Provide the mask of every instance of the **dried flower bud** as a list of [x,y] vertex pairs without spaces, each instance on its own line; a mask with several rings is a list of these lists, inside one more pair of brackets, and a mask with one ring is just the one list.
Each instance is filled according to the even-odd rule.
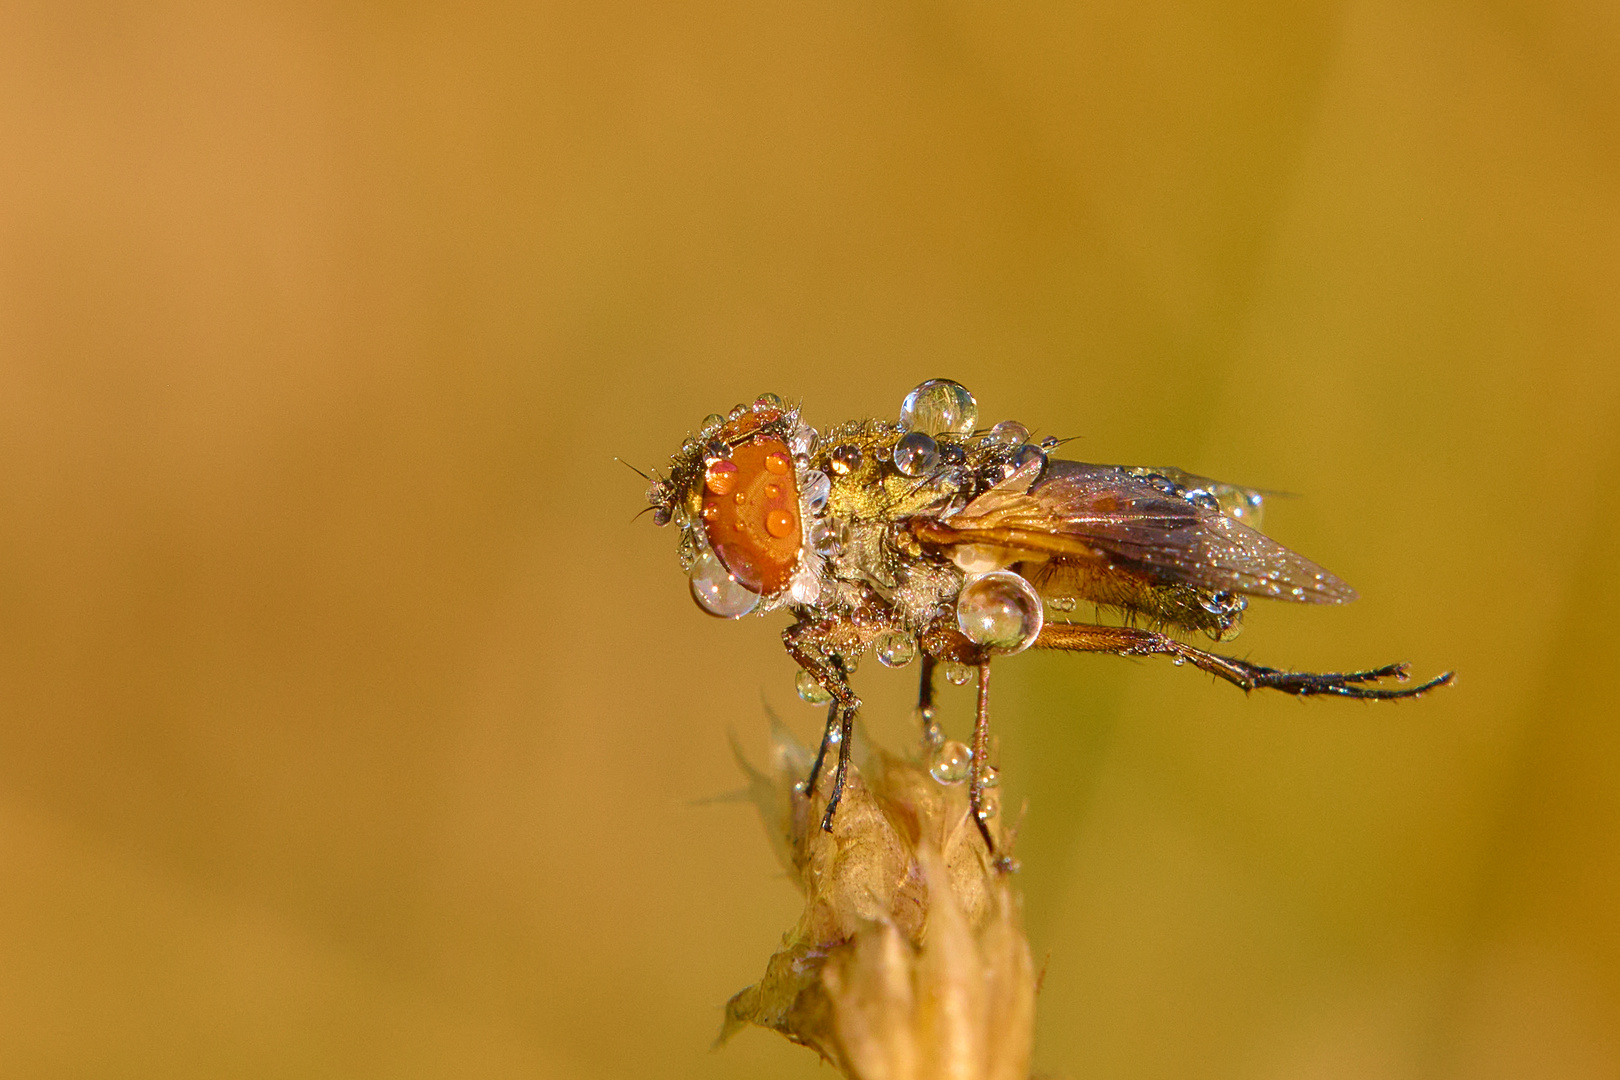
[[750,789],[780,857],[805,894],[805,910],[759,981],[729,1001],[721,1041],[750,1022],[773,1029],[817,1051],[853,1080],[923,1080],[939,1076],[970,1080],[1026,1080],[1033,1034],[1035,974],[1010,878],[992,868],[967,810],[965,784],[941,785],[923,767],[873,748],[858,755],[864,768],[852,767],[830,835],[818,827],[831,777],[824,777],[813,801],[793,789],[809,767],[810,755],[776,724],[770,772],[749,768]]

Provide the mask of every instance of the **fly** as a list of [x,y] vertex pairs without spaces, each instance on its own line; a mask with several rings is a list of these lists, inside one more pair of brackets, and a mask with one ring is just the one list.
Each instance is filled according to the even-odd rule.
[[[829,832],[845,785],[854,717],[861,704],[848,677],[868,650],[890,667],[920,659],[919,711],[929,745],[946,754],[933,703],[936,670],[955,683],[977,678],[977,709],[967,773],[970,811],[997,865],[1012,865],[996,851],[988,826],[990,661],[1031,648],[1137,656],[1164,655],[1249,690],[1384,700],[1415,697],[1451,681],[1452,672],[1408,686],[1405,663],[1352,672],[1310,673],[1274,669],[1194,647],[1175,635],[1200,633],[1219,643],[1237,636],[1250,597],[1339,605],[1357,597],[1345,581],[1259,532],[1265,493],[1171,469],[1089,464],[1053,458],[1057,439],[1036,440],[1014,420],[979,429],[977,402],[960,383],[934,378],[906,396],[897,421],[856,420],[818,432],[774,394],[706,418],[647,491],[655,523],[678,525],[680,561],[697,604],[714,617],[737,618],[784,609],[793,620],[782,640],[797,665],[800,697],[829,704],[824,736],[801,794],[815,800],[830,747],[837,752],[821,827]],[[1126,625],[1077,623],[1047,617],[1072,611],[1082,602],[1124,614]],[[950,778],[961,779],[960,750],[951,749]]]

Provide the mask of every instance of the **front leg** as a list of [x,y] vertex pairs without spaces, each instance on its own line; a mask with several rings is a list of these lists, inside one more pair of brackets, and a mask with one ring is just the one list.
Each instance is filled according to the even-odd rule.
[[1448,672],[1419,685],[1397,689],[1364,685],[1391,678],[1404,682],[1408,665],[1395,664],[1369,670],[1343,673],[1287,672],[1203,651],[1160,633],[1129,627],[1109,627],[1096,625],[1049,623],[1042,630],[1033,647],[1080,652],[1102,652],[1125,656],[1166,655],[1189,663],[1245,690],[1272,689],[1299,696],[1330,695],[1359,699],[1390,700],[1416,697],[1452,680],[1454,673]]
[[838,645],[860,640],[858,633],[841,619],[828,619],[815,622],[799,622],[783,632],[784,645],[789,653],[832,697],[822,742],[809,777],[803,786],[806,797],[813,798],[828,747],[835,744],[839,750],[833,786],[822,822],[822,829],[831,833],[833,819],[845,785],[850,754],[854,716],[861,703],[849,685],[847,673],[837,651]]

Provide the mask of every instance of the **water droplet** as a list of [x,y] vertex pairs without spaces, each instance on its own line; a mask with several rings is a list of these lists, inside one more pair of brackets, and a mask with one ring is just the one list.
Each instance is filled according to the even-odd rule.
[[725,422],[725,418],[717,413],[710,413],[704,417],[699,427],[704,435],[711,433],[713,429],[717,429]]
[[652,516],[653,523],[657,526],[661,527],[669,524],[672,516],[670,509],[664,506],[658,506],[653,509]]
[[981,820],[989,820],[997,816],[999,812],[999,795],[991,791],[984,791],[981,795],[981,805],[978,815]]
[[832,700],[832,696],[814,677],[808,670],[801,669],[795,676],[795,683],[798,696],[805,702],[814,705],[826,704]]
[[986,441],[995,446],[1010,448],[1020,446],[1028,440],[1029,432],[1027,428],[1017,421],[1007,420],[996,424],[987,436]]
[[863,454],[859,447],[846,443],[834,447],[830,455],[830,466],[833,472],[839,475],[847,475],[859,469],[863,463]]
[[843,736],[841,728],[833,727],[826,735],[826,742],[831,746],[836,746],[842,742]]
[[790,448],[795,456],[813,453],[819,441],[819,436],[815,429],[805,425],[801,425],[793,432],[789,442]]
[[729,418],[733,420],[739,419],[746,415],[749,410],[747,406],[739,403],[732,408],[729,413]]
[[784,408],[783,400],[776,394],[767,392],[760,395],[755,401],[754,406],[757,409],[764,408],[780,410]]
[[825,508],[830,494],[830,478],[819,470],[808,470],[803,475],[801,485],[806,507],[812,515],[820,515]]
[[713,440],[705,445],[703,452],[704,459],[706,463],[722,460],[728,460],[732,455],[730,446],[722,440]]
[[910,635],[902,631],[888,630],[878,634],[873,643],[873,649],[880,662],[887,667],[900,667],[911,663],[915,658],[917,651],[916,643]]
[[1190,502],[1203,508],[1219,511],[1220,507],[1218,499],[1211,491],[1201,488],[1193,488],[1183,492],[1183,498]]
[[973,676],[974,669],[968,665],[953,661],[947,661],[942,666],[942,672],[947,682],[958,686],[966,684]]
[[1199,595],[1200,606],[1210,613],[1220,615],[1227,615],[1245,610],[1248,601],[1241,595],[1227,591],[1221,591]]
[[1062,440],[1054,436],[1049,436],[1042,439],[1039,444],[1042,449],[1049,451],[1055,449],[1061,445]]
[[820,581],[816,574],[801,568],[800,572],[795,575],[790,584],[789,596],[792,603],[806,606],[815,604],[819,597],[821,589]]
[[1038,636],[1044,621],[1044,610],[1038,593],[1020,574],[1000,569],[969,581],[958,595],[956,607],[958,625],[964,635],[976,644],[1000,653],[1013,654],[1028,648]]
[[1061,596],[1048,598],[1047,602],[1054,610],[1062,612],[1070,612],[1076,609],[1077,605],[1077,600],[1073,597]]
[[716,460],[708,465],[705,474],[705,486],[712,494],[725,495],[732,491],[737,480],[738,468],[733,462],[726,460]]
[[1185,658],[1179,655],[1172,658],[1172,662],[1174,666],[1183,666],[1186,662]]
[[930,775],[939,783],[949,785],[958,784],[968,779],[971,771],[972,751],[966,744],[955,740],[947,740],[934,750],[930,757],[929,766]]
[[992,765],[986,765],[982,779],[982,787],[986,789],[998,787],[1000,782],[998,768]]
[[738,618],[753,610],[760,600],[760,596],[739,583],[712,552],[705,551],[697,557],[690,572],[691,593],[699,606],[709,613],[721,618]]
[[931,436],[919,431],[912,431],[901,438],[894,448],[893,457],[896,468],[905,476],[918,477],[928,474],[938,463],[939,457],[936,442]]
[[695,439],[687,438],[681,443],[681,454],[689,456],[697,452],[700,444]]
[[788,536],[797,528],[797,519],[791,512],[781,509],[768,511],[766,518],[766,530],[773,537],[780,539]]
[[931,379],[914,388],[904,399],[900,413],[900,425],[904,430],[921,432],[932,436],[943,434],[967,434],[973,431],[977,423],[978,413],[976,401],[967,389],[954,381],[945,379]]
[[1012,464],[1015,470],[1038,461],[1043,469],[1048,455],[1038,446],[1026,443],[1017,450],[1012,459]]

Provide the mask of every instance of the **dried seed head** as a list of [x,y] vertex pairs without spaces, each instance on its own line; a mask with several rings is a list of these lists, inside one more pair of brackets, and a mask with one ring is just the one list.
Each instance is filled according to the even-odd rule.
[[[768,773],[749,768],[752,794],[781,859],[805,895],[804,912],[766,968],[765,977],[730,1000],[721,1040],[750,1023],[772,1028],[820,1053],[849,1077],[864,1080],[915,1080],[946,1075],[967,1080],[1026,1080],[1033,1032],[1035,976],[1010,877],[993,869],[968,811],[965,785],[939,783],[924,766],[857,745],[862,767],[852,767],[830,835],[818,827],[830,780],[824,776],[813,799],[796,790],[811,757],[778,724]],[[1008,841],[998,823],[991,823],[1003,848]]]

